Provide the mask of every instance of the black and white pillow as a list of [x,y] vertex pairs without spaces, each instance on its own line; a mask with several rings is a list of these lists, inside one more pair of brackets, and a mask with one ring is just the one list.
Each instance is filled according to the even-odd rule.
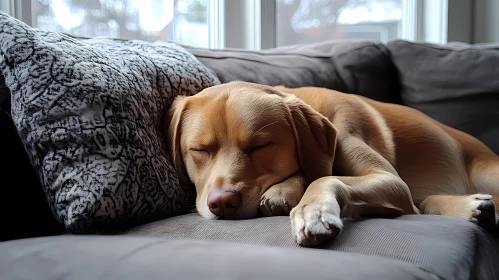
[[[194,190],[180,186],[165,145],[162,124],[163,116],[176,95],[191,95],[220,82],[212,72],[181,46],[170,42],[152,42],[117,40],[98,38],[80,40],[59,33],[36,30],[0,11],[0,68],[12,95],[12,117],[33,165],[38,174],[56,218],[72,233],[97,232],[171,216],[194,203]],[[10,187],[23,188],[13,183]]]

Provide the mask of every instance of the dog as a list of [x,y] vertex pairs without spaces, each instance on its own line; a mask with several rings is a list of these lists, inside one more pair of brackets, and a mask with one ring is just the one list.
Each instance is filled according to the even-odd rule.
[[296,88],[276,87],[237,81],[210,87],[193,96],[176,98],[166,116],[165,132],[172,159],[181,183],[194,185],[197,193],[196,207],[199,214],[208,219],[245,219],[260,216],[290,215],[292,234],[298,245],[315,246],[338,235],[343,227],[342,218],[394,217],[407,214],[430,214],[457,217],[494,230],[498,227],[498,213],[495,206],[499,201],[499,157],[476,138],[438,122],[419,111],[405,106],[380,102],[358,95],[321,88],[309,87]]

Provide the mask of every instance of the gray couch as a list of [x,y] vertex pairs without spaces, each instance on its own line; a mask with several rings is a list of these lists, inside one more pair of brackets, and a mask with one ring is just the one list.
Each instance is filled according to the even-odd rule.
[[[1,154],[2,162],[0,183],[5,186],[13,180],[24,188],[9,188],[1,200],[3,242],[0,243],[0,279],[367,279],[499,279],[499,237],[471,223],[451,217],[412,215],[389,219],[346,220],[344,231],[339,237],[316,248],[300,248],[292,240],[289,217],[274,217],[237,221],[208,221],[195,214],[187,214],[129,228],[103,236],[76,236],[66,234],[52,217],[17,136],[5,112],[9,110],[8,96],[0,76],[0,130],[2,134]],[[273,85],[283,84],[289,87],[316,86],[364,95],[378,100],[411,106],[442,122],[472,134],[499,154],[499,45],[470,45],[459,43],[433,45],[396,40],[385,44],[364,41],[332,42],[259,51],[189,49],[223,81],[242,80]],[[25,193],[30,191],[28,207],[16,207],[21,196],[26,197]],[[12,175],[19,169],[23,170],[23,176]]]

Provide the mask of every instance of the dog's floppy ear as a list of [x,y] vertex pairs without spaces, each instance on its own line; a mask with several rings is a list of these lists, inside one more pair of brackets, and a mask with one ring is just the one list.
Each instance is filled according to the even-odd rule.
[[331,176],[336,148],[337,135],[337,131],[333,124],[325,117],[316,111],[309,105],[300,99],[290,94],[285,94],[285,101],[290,111],[299,160],[302,170],[308,178],[312,181],[325,176]]
[[167,143],[172,160],[178,175],[179,181],[182,184],[186,184],[190,182],[183,160],[183,157],[180,144],[182,126],[182,122],[183,116],[187,108],[188,100],[186,96],[178,96],[174,101],[171,106],[166,115],[165,126]]

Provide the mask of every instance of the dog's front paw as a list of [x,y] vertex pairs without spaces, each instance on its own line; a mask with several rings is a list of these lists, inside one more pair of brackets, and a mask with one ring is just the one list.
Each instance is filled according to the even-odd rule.
[[335,199],[334,201],[314,202],[311,204],[304,204],[300,203],[297,207],[293,208],[290,216],[293,236],[298,244],[304,246],[314,246],[331,239],[335,238],[341,231],[343,227],[343,224],[340,218],[340,208],[338,203]]
[[307,180],[301,173],[297,173],[296,175],[292,176],[280,183],[274,185],[265,192],[260,199],[260,212],[265,216],[276,216],[289,215],[290,211],[298,204],[304,193],[305,187]]
[[289,215],[291,209],[295,207],[298,203],[303,193],[298,193],[282,189],[277,186],[274,186],[267,190],[262,196],[260,202],[260,212],[265,216],[284,216]]
[[498,218],[496,214],[496,206],[492,200],[492,196],[485,194],[476,194],[469,197],[468,206],[467,204],[466,210],[469,214],[469,220],[475,223],[487,228],[495,228],[498,222]]

